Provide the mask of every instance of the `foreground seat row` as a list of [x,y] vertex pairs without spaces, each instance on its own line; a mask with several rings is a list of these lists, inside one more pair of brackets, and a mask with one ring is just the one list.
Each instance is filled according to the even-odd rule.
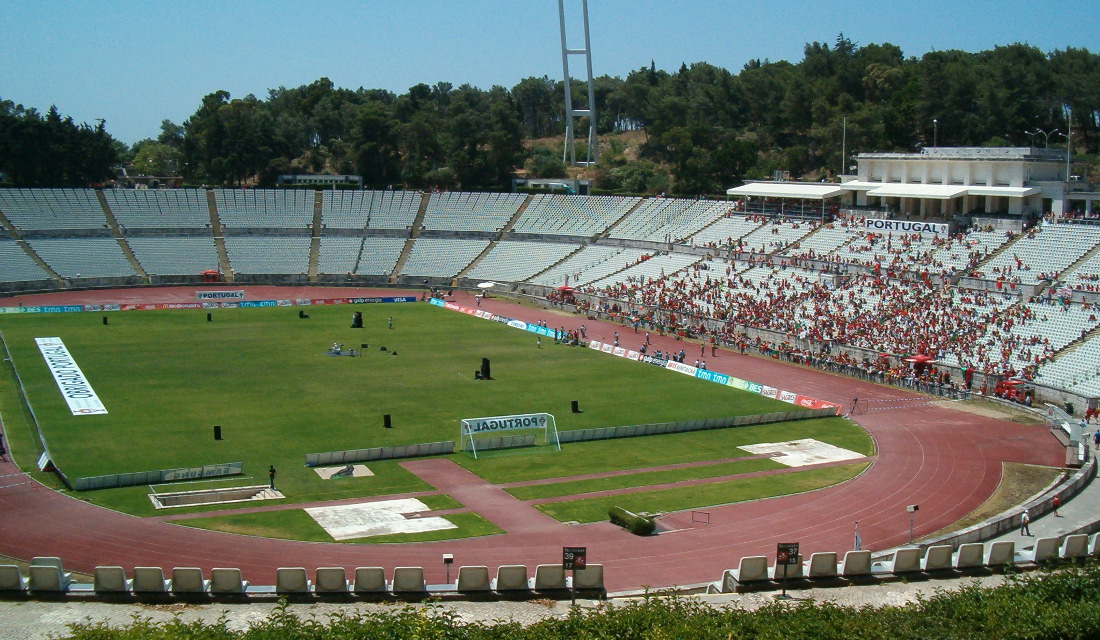
[[1069,560],[1100,555],[1100,535],[1075,534],[1063,537],[1037,538],[1034,547],[1018,553],[1012,541],[961,544],[956,551],[951,545],[938,545],[925,548],[911,547],[898,549],[890,559],[873,563],[870,551],[847,551],[839,563],[837,552],[821,552],[812,554],[809,561],[793,565],[769,566],[769,558],[765,556],[742,557],[737,568],[724,571],[721,579],[711,585],[712,590],[723,592],[739,592],[754,588],[772,588],[782,579],[826,582],[870,580],[946,572],[964,573],[988,571],[1009,566],[1024,566],[1059,560]]
[[193,567],[175,567],[168,578],[161,567],[135,567],[129,578],[122,566],[100,566],[95,568],[93,584],[73,583],[71,574],[64,571],[60,559],[51,557],[35,557],[25,577],[16,565],[0,565],[0,593],[127,595],[226,596],[272,595],[367,595],[492,594],[563,591],[574,587],[579,591],[604,594],[603,565],[591,565],[575,572],[575,583],[559,565],[538,565],[530,578],[526,565],[501,565],[492,579],[487,566],[459,566],[456,582],[431,586],[425,581],[423,567],[397,567],[388,581],[383,567],[357,567],[349,578],[344,567],[322,567],[315,569],[312,581],[304,567],[277,568],[275,585],[251,585],[237,568],[212,568],[208,579],[201,569]]

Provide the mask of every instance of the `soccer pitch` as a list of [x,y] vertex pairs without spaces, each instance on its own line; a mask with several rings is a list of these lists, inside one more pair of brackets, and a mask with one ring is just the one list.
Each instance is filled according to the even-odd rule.
[[[265,484],[268,464],[278,467],[280,489],[291,503],[428,490],[429,486],[394,461],[370,462],[372,477],[327,482],[303,464],[306,453],[456,440],[462,418],[541,412],[554,414],[561,430],[790,411],[789,404],[577,347],[558,345],[544,338],[539,349],[535,335],[421,303],[312,306],[307,319],[298,318],[298,308],[251,308],[233,309],[201,310],[111,312],[106,326],[98,313],[0,315],[0,327],[56,463],[71,477],[195,466],[243,461],[245,477],[206,485]],[[734,455],[718,431],[659,437],[663,445],[653,448],[649,438],[565,445],[565,451],[477,461],[456,453],[452,458],[481,476],[514,478],[528,469],[532,478],[651,466],[673,461],[717,459]],[[107,409],[107,415],[71,415],[34,341],[41,337],[60,337]],[[94,502],[140,515],[152,513],[145,486],[80,493]],[[327,354],[334,342],[358,350],[367,343],[361,357],[334,357]],[[857,451],[871,448],[865,433],[852,425],[853,434],[832,433],[833,440],[862,440]],[[491,358],[493,381],[473,379],[483,357]],[[365,329],[350,329],[352,312],[362,312]],[[392,415],[393,429],[383,429],[383,413]],[[223,440],[213,440],[213,425],[222,427]],[[572,400],[578,401],[584,413],[570,413]]]

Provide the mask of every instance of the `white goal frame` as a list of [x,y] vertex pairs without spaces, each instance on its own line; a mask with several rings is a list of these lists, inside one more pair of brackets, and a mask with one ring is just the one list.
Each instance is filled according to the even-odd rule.
[[561,452],[561,447],[554,416],[547,413],[534,413],[513,415],[462,419],[460,429],[460,449],[471,453],[476,460],[478,456],[477,441],[489,437],[502,437],[534,431],[542,433],[542,442],[535,441],[537,446],[551,446]]

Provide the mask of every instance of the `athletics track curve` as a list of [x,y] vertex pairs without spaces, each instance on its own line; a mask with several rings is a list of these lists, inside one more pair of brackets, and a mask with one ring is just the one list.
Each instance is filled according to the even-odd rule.
[[[817,551],[843,551],[852,548],[854,523],[858,521],[864,548],[885,549],[908,542],[908,504],[921,505],[913,535],[919,537],[942,529],[978,507],[992,494],[1000,479],[1002,461],[1061,467],[1063,451],[1045,427],[983,417],[946,406],[921,404],[854,416],[878,444],[875,462],[858,478],[818,491],[709,509],[709,525],[692,524],[684,514],[672,514],[661,521],[667,527],[683,529],[648,538],[637,538],[608,523],[566,527],[443,459],[421,459],[403,464],[508,532],[497,536],[441,542],[398,545],[351,545],[266,539],[193,529],[103,509],[45,488],[19,472],[10,461],[0,463],[0,553],[27,560],[33,556],[60,556],[68,569],[89,573],[96,565],[157,566],[239,567],[254,584],[274,584],[276,567],[361,566],[423,566],[428,583],[444,583],[441,553],[453,553],[457,565],[527,564],[560,563],[562,546],[587,546],[589,562],[604,564],[608,592],[713,581],[745,555],[773,555],[777,541],[800,541],[804,556]],[[768,359],[720,350],[718,357],[707,356],[709,369],[848,406],[853,397],[887,402],[917,399],[913,393]],[[180,302],[194,300],[194,287],[55,293],[4,299],[4,305]],[[624,346],[636,348],[630,328],[486,298],[480,308],[518,319],[574,329],[586,323],[589,338],[603,340],[619,330]],[[248,299],[402,295],[398,292],[357,289],[248,287]],[[654,350],[697,349],[698,344],[652,335]],[[474,307],[472,294],[456,293],[456,302]]]

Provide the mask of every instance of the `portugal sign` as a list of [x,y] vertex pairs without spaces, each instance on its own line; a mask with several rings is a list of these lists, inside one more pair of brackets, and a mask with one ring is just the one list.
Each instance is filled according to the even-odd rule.
[[513,435],[501,433],[523,430],[534,430],[542,432],[542,442],[536,444],[553,446],[560,451],[560,443],[558,438],[554,416],[547,413],[534,413],[530,414],[462,419],[460,432],[462,449],[469,452],[477,459],[478,449],[501,448],[511,448],[514,444],[510,445],[504,444]]
[[86,415],[107,414],[107,411],[60,338],[56,337],[36,338],[36,342],[54,378],[73,415]]
[[462,434],[466,434],[519,429],[544,429],[551,418],[549,414],[543,413],[517,415],[468,419],[462,420]]

